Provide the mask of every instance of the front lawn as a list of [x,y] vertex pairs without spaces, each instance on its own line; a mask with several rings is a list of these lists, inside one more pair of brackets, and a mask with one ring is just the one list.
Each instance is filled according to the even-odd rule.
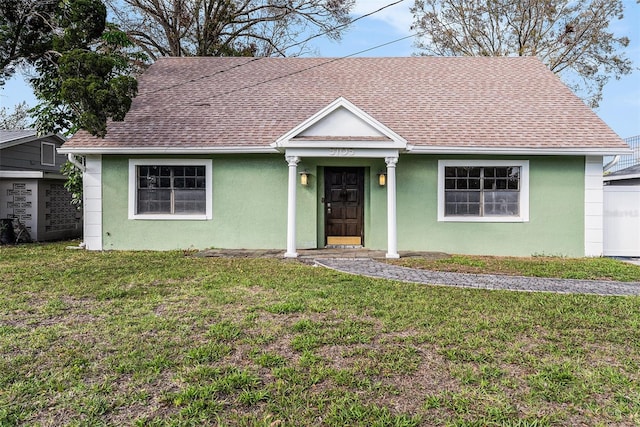
[[454,425],[458,426],[635,425],[640,423],[640,298],[492,291],[429,286],[363,278],[280,259],[196,258],[182,252],[91,252],[64,250],[64,244],[0,247],[0,425],[88,425],[185,426],[216,425],[269,426],[409,426]]
[[454,255],[449,257],[434,258],[409,257],[396,260],[388,260],[387,262],[405,267],[464,273],[481,274],[497,274],[539,277],[552,277],[568,279],[601,280],[609,280],[629,282],[640,282],[640,270],[639,266],[608,258],[573,258],[538,256],[525,258],[517,257],[503,257]]

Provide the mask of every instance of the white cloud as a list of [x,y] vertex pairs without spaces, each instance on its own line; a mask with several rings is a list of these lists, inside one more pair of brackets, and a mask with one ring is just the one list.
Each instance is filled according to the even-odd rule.
[[[385,9],[369,17],[365,18],[366,20],[373,19],[384,22],[396,29],[400,34],[411,34],[410,28],[412,23],[412,16],[410,10],[413,0],[404,0],[403,2]],[[352,12],[353,15],[357,17],[377,10],[393,2],[393,0],[357,0]]]

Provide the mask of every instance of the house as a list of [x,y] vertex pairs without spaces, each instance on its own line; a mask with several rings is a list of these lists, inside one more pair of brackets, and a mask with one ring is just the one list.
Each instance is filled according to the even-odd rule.
[[65,178],[59,171],[66,160],[65,156],[55,152],[63,144],[64,138],[58,135],[38,136],[35,130],[0,130],[0,218],[16,218],[24,224],[33,240],[42,241],[64,239],[79,237],[82,231],[81,213],[70,204],[71,196],[64,187]]
[[640,257],[640,163],[611,173],[604,176],[604,256]]
[[161,58],[139,80],[139,93],[124,121],[109,123],[107,136],[101,140],[81,131],[64,144],[60,152],[85,157],[85,241],[87,249],[282,248],[286,257],[297,257],[297,249],[347,245],[384,250],[389,258],[399,257],[399,251],[440,251],[466,254],[599,256],[603,252],[602,156],[627,153],[626,144],[536,58],[438,57],[392,58]]

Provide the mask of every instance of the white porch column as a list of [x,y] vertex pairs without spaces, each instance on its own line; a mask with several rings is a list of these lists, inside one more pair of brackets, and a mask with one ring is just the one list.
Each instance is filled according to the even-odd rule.
[[397,157],[386,157],[385,160],[387,167],[387,200],[388,238],[388,246],[386,256],[386,258],[399,258],[397,247],[397,218],[396,195],[396,166],[398,159]]
[[296,252],[296,205],[297,201],[296,197],[297,175],[297,165],[301,159],[297,156],[286,156],[285,158],[289,166],[288,183],[288,205],[287,228],[287,249],[284,255],[287,258],[295,258],[299,255]]

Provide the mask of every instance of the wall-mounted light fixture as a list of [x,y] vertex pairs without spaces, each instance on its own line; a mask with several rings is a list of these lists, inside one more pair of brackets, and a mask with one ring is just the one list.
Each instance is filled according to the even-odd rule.
[[380,171],[377,175],[378,175],[378,182],[379,186],[384,187],[386,184],[386,174],[384,171]]
[[304,170],[300,172],[300,182],[302,186],[306,186],[309,184],[309,180],[310,174],[307,170]]

